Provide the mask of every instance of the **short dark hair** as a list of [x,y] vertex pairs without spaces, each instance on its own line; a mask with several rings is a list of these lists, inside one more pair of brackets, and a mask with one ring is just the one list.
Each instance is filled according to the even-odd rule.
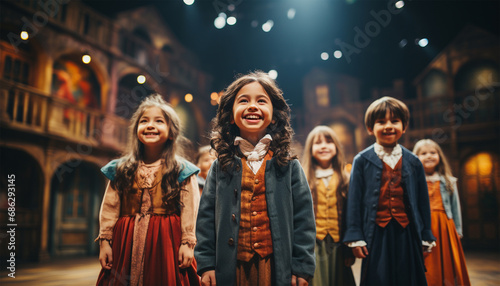
[[386,112],[389,111],[392,116],[401,120],[403,125],[403,130],[407,127],[409,122],[410,114],[408,107],[401,101],[392,97],[385,96],[374,101],[367,109],[365,115],[365,125],[367,129],[373,129],[376,120],[382,118],[386,117]]

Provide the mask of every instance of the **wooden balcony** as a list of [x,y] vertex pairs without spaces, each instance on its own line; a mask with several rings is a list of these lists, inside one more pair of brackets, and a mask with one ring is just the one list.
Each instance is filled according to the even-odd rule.
[[2,128],[9,128],[46,136],[54,136],[61,139],[85,144],[91,146],[109,147],[118,151],[123,150],[126,144],[128,121],[113,114],[107,114],[99,110],[90,109],[76,106],[67,101],[49,96],[29,87],[0,79],[0,120]]

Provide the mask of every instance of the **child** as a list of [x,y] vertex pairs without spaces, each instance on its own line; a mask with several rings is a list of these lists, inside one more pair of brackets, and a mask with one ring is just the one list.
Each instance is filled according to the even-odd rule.
[[409,121],[409,110],[403,102],[391,97],[383,97],[373,102],[368,108],[365,115],[365,124],[369,134],[375,136],[376,143],[354,156],[347,202],[346,219],[347,225],[344,240],[352,249],[355,256],[362,259],[361,285],[427,285],[423,258],[422,247],[430,248],[435,240],[430,229],[430,208],[424,169],[419,159],[408,150],[396,143],[405,131]]
[[332,129],[326,126],[317,126],[311,131],[306,139],[302,166],[305,170],[307,179],[312,193],[316,223],[316,245],[315,249],[316,261],[316,270],[311,285],[355,285],[354,277],[350,267],[354,261],[352,253],[341,241],[343,233],[343,213],[348,187],[348,178],[344,170],[344,155],[338,137]]
[[210,169],[211,165],[216,158],[216,157],[212,148],[208,145],[199,148],[198,153],[196,157],[196,165],[200,170],[197,177],[198,183],[200,190],[200,195],[201,195],[203,188],[204,188],[209,169]]
[[293,131],[290,126],[289,107],[276,83],[264,72],[254,72],[237,78],[227,89],[221,99],[217,114],[214,120],[214,129],[211,144],[217,154],[217,160],[212,164],[201,199],[196,232],[198,243],[194,252],[198,263],[198,272],[201,276],[202,285],[278,285],[307,285],[315,270],[314,249],[315,226],[311,194],[303,171],[298,161],[290,157],[290,144]]
[[423,258],[427,269],[426,276],[429,285],[470,285],[470,282],[466,266],[465,259],[460,239],[462,236],[462,224],[459,199],[456,180],[452,175],[451,169],[445,156],[439,145],[430,139],[425,139],[417,142],[413,151],[419,158],[423,164],[426,177],[430,200],[431,212],[431,229],[433,234],[437,239],[437,248]]
[[161,95],[156,94],[148,97],[142,102],[132,117],[127,150],[122,158],[112,161],[102,168],[102,172],[110,181],[104,195],[100,213],[100,230],[99,234],[100,248],[99,258],[102,268],[97,283],[99,285],[199,285],[194,258],[194,247],[196,243],[195,230],[195,222],[199,200],[199,193],[196,179],[197,167],[178,156],[177,142],[181,139],[179,118],[173,109],[162,99]]

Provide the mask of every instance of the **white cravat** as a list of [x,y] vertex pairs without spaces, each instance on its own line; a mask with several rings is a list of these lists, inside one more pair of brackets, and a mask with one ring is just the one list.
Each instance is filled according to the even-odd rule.
[[378,143],[374,143],[374,150],[377,155],[379,158],[393,169],[401,158],[402,156],[402,149],[400,145],[398,144],[394,147],[384,147]]
[[328,169],[316,169],[315,172],[315,177],[318,179],[322,179],[326,187],[329,185],[330,178],[331,178],[334,173],[333,167]]
[[261,166],[263,162],[263,158],[264,158],[269,148],[270,143],[272,140],[271,134],[266,134],[255,146],[242,137],[238,136],[235,138],[234,145],[239,145],[240,151],[243,153],[247,160],[247,164],[255,175]]

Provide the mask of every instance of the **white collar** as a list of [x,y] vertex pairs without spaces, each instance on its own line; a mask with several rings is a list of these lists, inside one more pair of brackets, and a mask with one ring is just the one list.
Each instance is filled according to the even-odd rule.
[[430,175],[426,175],[426,181],[434,182],[439,181],[440,181],[440,174],[439,176],[438,172],[434,172],[433,174],[429,176]]
[[248,161],[260,161],[266,154],[269,148],[270,143],[272,140],[271,134],[266,134],[263,138],[262,137],[255,146],[245,139],[237,135],[234,142],[234,145],[239,145],[240,151],[244,154]]
[[325,169],[319,169],[319,168],[315,170],[315,177],[319,179],[320,178],[327,178],[333,175],[334,173],[334,172],[333,168]]
[[397,143],[395,147],[385,147],[377,143],[374,143],[374,150],[378,157],[392,168],[394,168],[397,163],[402,156],[402,149],[400,145],[398,144]]

